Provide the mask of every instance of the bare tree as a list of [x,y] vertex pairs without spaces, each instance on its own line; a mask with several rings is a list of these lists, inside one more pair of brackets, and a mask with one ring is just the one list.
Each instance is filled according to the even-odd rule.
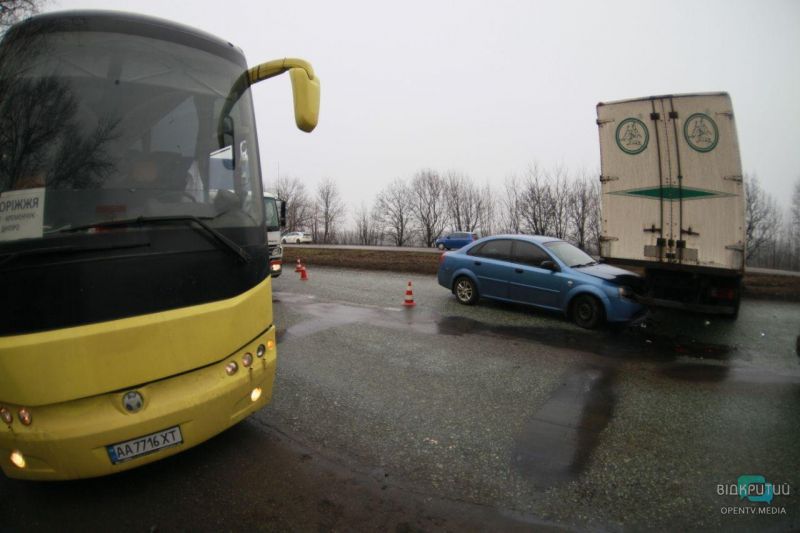
[[412,203],[412,211],[420,230],[422,241],[426,247],[430,247],[441,235],[447,223],[447,211],[444,192],[445,188],[444,181],[437,172],[427,169],[419,172],[415,175],[411,183]]
[[795,182],[794,186],[790,208],[790,225],[789,232],[791,255],[790,268],[796,270],[800,270],[800,178]]
[[355,243],[365,245],[377,245],[382,237],[383,231],[378,209],[369,210],[363,202],[357,210],[355,214]]
[[277,197],[286,202],[287,207],[286,210],[287,215],[286,230],[288,232],[310,230],[312,220],[313,210],[309,197],[304,184],[297,178],[293,178],[286,176],[278,178],[275,183],[275,193]]
[[411,224],[412,220],[410,190],[402,180],[396,179],[377,196],[375,211],[385,230],[387,237],[397,246],[405,246],[412,237]]
[[561,164],[547,173],[547,185],[549,190],[550,206],[550,222],[551,231],[550,235],[562,239],[567,239],[570,227],[570,221],[571,187],[567,175],[567,170]]
[[450,170],[445,176],[444,181],[445,187],[444,196],[447,209],[447,215],[453,230],[458,231],[474,232],[485,221],[485,213],[489,199],[485,195],[485,190],[481,190],[468,176]]
[[12,25],[38,13],[42,7],[49,2],[41,0],[0,0],[0,32],[4,32]]
[[500,202],[502,210],[501,221],[501,231],[509,233],[517,234],[522,232],[522,222],[523,198],[522,183],[518,177],[513,175],[505,179],[503,193]]
[[346,211],[346,207],[341,197],[335,182],[328,178],[319,183],[317,188],[316,207],[316,230],[318,234],[317,239],[326,244],[335,242],[335,233],[337,224],[340,222]]
[[746,220],[746,232],[747,248],[746,259],[754,258],[765,245],[773,239],[780,222],[779,211],[775,200],[762,189],[756,176],[745,176]]
[[479,219],[479,228],[482,236],[491,235],[495,233],[496,225],[496,209],[497,203],[494,192],[490,184],[487,183],[480,191],[482,198],[482,207],[478,215]]
[[568,215],[571,229],[571,239],[581,250],[589,250],[592,237],[592,223],[595,222],[596,211],[595,207],[599,201],[596,190],[586,172],[582,171],[579,176],[571,185]]
[[533,163],[528,169],[521,193],[521,204],[520,215],[522,219],[524,231],[538,235],[550,235],[553,227],[553,200],[550,185],[545,174],[537,164]]

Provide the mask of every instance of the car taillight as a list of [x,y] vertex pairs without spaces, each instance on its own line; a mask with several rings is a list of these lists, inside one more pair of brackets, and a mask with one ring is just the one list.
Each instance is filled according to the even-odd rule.
[[439,265],[443,264],[444,260],[445,260],[445,256],[447,255],[446,251],[445,253],[441,253],[439,259]]

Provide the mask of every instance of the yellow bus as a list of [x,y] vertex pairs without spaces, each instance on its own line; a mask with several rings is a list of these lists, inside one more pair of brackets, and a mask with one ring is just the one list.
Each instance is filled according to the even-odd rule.
[[124,13],[83,11],[39,15],[8,30],[0,44],[0,433],[0,466],[8,477],[27,479],[67,479],[107,475],[168,457],[212,437],[270,402],[276,359],[269,256],[256,130],[249,86],[287,71],[292,81],[296,124],[303,131],[315,129],[319,108],[319,82],[309,64],[299,59],[276,60],[248,69],[242,50],[212,35],[168,21]]

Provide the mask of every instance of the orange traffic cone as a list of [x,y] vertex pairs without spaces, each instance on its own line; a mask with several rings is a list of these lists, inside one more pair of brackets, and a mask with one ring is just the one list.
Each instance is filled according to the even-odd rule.
[[407,307],[411,307],[415,306],[412,287],[412,282],[408,281],[407,288],[405,292],[405,299],[403,305]]
[[303,266],[302,266],[300,258],[297,258],[296,261],[296,265],[295,272],[298,273],[302,271]]
[[300,280],[303,281],[308,281],[309,277],[308,276],[306,268],[303,266],[302,265],[300,272]]

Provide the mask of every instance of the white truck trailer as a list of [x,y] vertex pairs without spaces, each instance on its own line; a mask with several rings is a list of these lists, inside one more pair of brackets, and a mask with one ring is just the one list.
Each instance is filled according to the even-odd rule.
[[738,313],[745,254],[745,201],[738,141],[730,97],[726,92],[645,97],[597,104],[597,120],[600,141],[602,197],[601,256],[605,262],[643,268],[646,286],[641,299],[643,303],[734,316]]

